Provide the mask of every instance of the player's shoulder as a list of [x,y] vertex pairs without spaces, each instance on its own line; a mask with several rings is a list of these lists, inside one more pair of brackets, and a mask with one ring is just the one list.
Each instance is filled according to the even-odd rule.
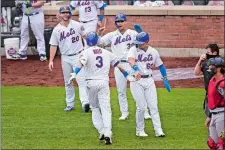
[[148,46],[148,51],[151,52],[158,53],[158,51],[154,48],[150,46]]
[[131,46],[129,51],[133,52],[137,52],[138,48],[137,49],[136,45],[133,45]]
[[136,31],[132,29],[127,29],[127,32],[130,33],[137,34],[137,31]]
[[72,20],[71,18],[71,24],[76,25],[81,25],[81,23],[75,20]]
[[56,32],[60,30],[61,28],[61,24],[59,23],[53,28],[53,32]]

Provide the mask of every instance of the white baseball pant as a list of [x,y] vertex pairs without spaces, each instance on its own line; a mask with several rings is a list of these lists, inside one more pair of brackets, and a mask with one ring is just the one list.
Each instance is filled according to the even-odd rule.
[[110,103],[110,92],[109,85],[108,81],[102,80],[87,80],[87,86],[89,97],[90,103],[90,107],[92,111],[92,120],[94,127],[98,130],[99,134],[104,134],[105,137],[111,137],[112,135],[112,115]]
[[[36,15],[29,16],[30,20],[30,25],[33,32],[37,41],[37,48],[39,55],[46,55],[45,43],[44,36],[44,14],[43,12],[39,12],[39,14],[34,14]],[[20,45],[19,54],[23,55],[27,55],[27,52],[29,40],[29,33],[28,20],[28,16],[24,15],[23,16],[21,26],[21,38]]]
[[157,94],[155,85],[154,81],[155,80],[151,77],[147,78],[143,78],[138,81],[134,82],[131,82],[130,85],[131,92],[135,101],[136,101],[136,131],[143,131],[145,126],[144,121],[144,114],[146,107],[145,108],[146,101],[150,111],[154,128],[155,131],[161,130],[161,123],[159,114],[158,109]]
[[[114,70],[114,74],[116,83],[117,90],[119,103],[120,107],[120,110],[122,114],[127,114],[128,112],[128,104],[126,91],[127,89],[127,80],[124,76],[122,72],[116,67]],[[129,64],[130,63],[122,63],[121,61],[121,64],[123,68],[124,69],[129,73],[133,72],[132,71],[132,69]],[[147,111],[148,113],[147,107],[147,103],[145,103],[145,111]]]
[[[61,61],[63,74],[65,86],[66,94],[66,100],[67,106],[71,106],[74,107],[74,103],[75,95],[74,87],[72,83],[68,84],[68,82],[71,76],[71,73],[73,73],[73,69],[76,64],[76,63],[79,59],[79,55],[70,56],[62,55]],[[88,98],[88,96],[86,88],[86,83],[84,80],[80,80],[81,77],[85,76],[84,71],[82,68],[79,73],[77,75],[76,80],[78,84],[79,90],[79,96],[82,106],[83,106],[88,103],[89,103]]]

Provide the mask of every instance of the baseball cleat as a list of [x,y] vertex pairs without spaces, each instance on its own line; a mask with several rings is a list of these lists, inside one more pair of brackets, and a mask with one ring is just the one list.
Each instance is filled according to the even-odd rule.
[[108,145],[112,144],[112,140],[111,137],[105,137],[105,144]]
[[155,134],[156,137],[165,137],[165,135],[162,130],[158,130],[160,131],[156,131]]
[[145,137],[149,136],[147,135],[149,134],[147,134],[143,131],[136,131],[136,136]]
[[151,117],[149,113],[147,112],[145,112],[144,117],[146,120],[149,119],[151,119]]
[[15,54],[17,55],[13,56],[13,59],[18,60],[18,59],[22,60],[26,60],[27,59],[27,55]]
[[90,108],[90,105],[89,104],[85,104],[82,109],[84,113],[85,112],[88,112]]
[[101,141],[105,139],[104,134],[100,134],[99,137],[100,142]]
[[64,111],[68,112],[73,110],[75,108],[71,106],[67,106],[64,110]]
[[40,61],[47,61],[47,59],[46,55],[40,55]]
[[120,120],[124,120],[128,119],[129,113],[123,113],[119,119]]

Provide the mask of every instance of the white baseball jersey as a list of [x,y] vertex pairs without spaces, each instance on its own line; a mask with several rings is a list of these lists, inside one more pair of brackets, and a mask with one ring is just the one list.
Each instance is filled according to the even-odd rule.
[[71,6],[75,9],[78,8],[79,14],[79,20],[82,22],[94,20],[98,19],[97,14],[98,16],[97,9],[101,8],[104,4],[103,0],[93,1],[81,1],[77,0],[79,1],[71,1],[70,6]]
[[153,71],[152,70],[155,65],[157,67],[163,64],[162,60],[161,59],[157,50],[149,46],[147,50],[145,51],[141,49],[137,48],[134,45],[130,50],[128,54],[128,58],[130,57],[135,58],[136,65],[139,67],[141,73],[142,71],[143,75],[152,75]]
[[[24,1],[20,1],[18,2],[23,3],[22,8],[23,13],[27,13],[28,10],[28,13],[34,13],[39,12],[43,12],[43,6],[36,8],[37,7],[32,7],[26,8],[25,1],[23,0]],[[30,0],[31,5],[32,4],[37,2],[37,0]]]
[[92,46],[94,47],[89,47],[89,48],[84,50],[81,55],[80,60],[80,61],[84,66],[84,68],[86,72],[86,79],[96,79],[109,81],[109,75],[110,65],[114,66],[118,65],[119,61],[115,55],[107,50],[104,49],[97,46]]
[[107,34],[100,38],[98,43],[99,45],[103,45],[105,46],[111,44],[111,49],[114,54],[121,59],[127,60],[127,54],[130,49],[132,46],[134,41],[137,34],[138,33],[134,30],[127,29],[122,35],[119,31],[119,30],[114,31]]
[[82,25],[78,22],[73,20],[72,19],[67,27],[66,27],[62,25],[59,23],[54,29],[51,36],[49,44],[59,46],[60,51],[62,55],[71,55],[83,50],[82,37],[83,34],[84,36],[84,29]]

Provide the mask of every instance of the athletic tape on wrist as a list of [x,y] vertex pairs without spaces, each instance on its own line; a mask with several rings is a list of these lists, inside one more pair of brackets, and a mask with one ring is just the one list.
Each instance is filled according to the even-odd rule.
[[122,72],[125,78],[126,77],[128,76],[128,72],[124,71],[126,72]]
[[134,65],[132,68],[136,71],[140,70],[139,69],[137,65]]

